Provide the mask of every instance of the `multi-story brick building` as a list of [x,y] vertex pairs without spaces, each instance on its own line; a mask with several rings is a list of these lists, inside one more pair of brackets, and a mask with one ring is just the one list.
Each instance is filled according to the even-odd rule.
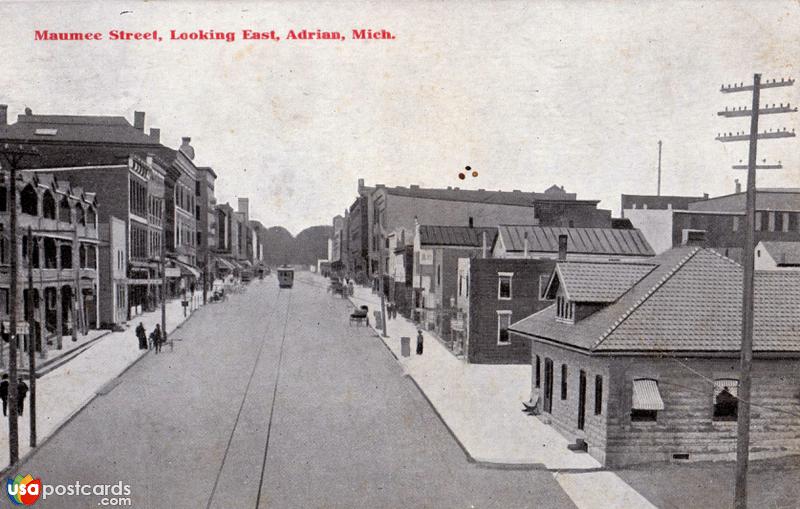
[[[6,268],[0,272],[0,317],[8,321],[11,276],[17,278],[19,291],[16,297],[19,323],[33,317],[37,351],[52,345],[58,349],[62,348],[62,336],[70,333],[74,338],[99,325],[98,294],[98,206],[94,194],[72,185],[63,177],[44,173],[20,172],[15,186],[18,221],[17,255],[19,262],[16,275],[10,274],[8,268],[10,262],[9,235],[9,187],[8,175],[4,170],[0,190],[0,228],[4,233],[0,238],[0,264]],[[30,266],[33,277],[33,308],[28,307],[28,293],[27,274]],[[32,251],[28,246],[32,239]]]
[[[554,304],[509,326],[510,336],[530,340],[533,377],[532,402],[557,430],[609,467],[656,461],[733,459],[736,449],[737,397],[741,333],[741,301],[742,267],[712,250],[695,247],[676,247],[643,263],[559,262],[545,292]],[[755,318],[752,396],[751,458],[800,454],[800,402],[796,395],[800,382],[800,345],[797,334],[799,315],[789,310],[800,307],[800,272],[757,272],[755,278]]]
[[217,215],[214,208],[216,204],[215,191],[215,183],[217,176],[213,169],[209,167],[198,167],[195,194],[195,216],[197,223],[196,239],[197,249],[197,263],[201,270],[205,290],[207,291],[213,281],[216,274],[216,264],[213,254],[216,250],[217,238]]
[[550,306],[552,302],[543,295],[557,260],[612,262],[617,261],[644,261],[655,255],[641,232],[634,229],[547,227],[537,226],[500,225],[491,251],[496,258],[483,256],[459,257],[458,263],[456,303],[457,315],[461,320],[456,337],[463,346],[459,348],[470,363],[489,363],[512,364],[530,362],[530,344],[526,337],[510,337],[507,331],[509,325],[516,320]]
[[[698,200],[680,204],[681,210],[675,206],[659,209],[653,207],[652,197],[623,197],[623,215],[631,221],[634,226],[643,232],[657,253],[682,245],[692,236],[703,237],[704,246],[716,249],[726,256],[739,261],[744,240],[745,204],[746,195],[737,182],[736,193],[713,198],[704,197]],[[783,241],[800,242],[800,189],[788,188],[767,189],[763,188],[756,191],[756,241]]]

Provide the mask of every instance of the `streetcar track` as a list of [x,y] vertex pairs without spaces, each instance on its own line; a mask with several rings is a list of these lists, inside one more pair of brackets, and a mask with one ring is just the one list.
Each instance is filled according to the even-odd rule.
[[274,413],[275,405],[280,378],[284,348],[287,332],[288,321],[291,307],[292,293],[290,293],[288,299],[286,315],[283,326],[281,344],[279,350],[279,354],[277,362],[277,368],[270,409],[267,432],[258,488],[255,508],[260,507],[261,495],[266,468]]
[[[259,363],[262,352],[266,343],[270,325],[278,312],[279,302],[279,298],[282,292],[280,287],[275,298],[275,307],[267,322],[266,327],[265,336],[260,345],[247,383],[242,398],[231,432],[229,436],[220,466],[216,475],[214,484],[205,509],[210,509],[214,499],[219,483],[230,449],[247,397]],[[289,308],[291,301],[291,292],[286,313],[288,321]],[[280,348],[283,349],[283,340]],[[284,328],[284,340],[285,338],[285,326]]]

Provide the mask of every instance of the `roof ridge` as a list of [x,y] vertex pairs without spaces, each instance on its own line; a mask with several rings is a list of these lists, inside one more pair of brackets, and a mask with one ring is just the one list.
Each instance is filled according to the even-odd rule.
[[[636,302],[615,321],[612,326],[595,341],[589,349],[594,350],[635,311],[672,277],[676,273],[691,259],[703,249],[697,247],[691,251],[688,255],[678,262],[678,264],[671,269],[642,297]],[[644,280],[652,271],[642,277]]]

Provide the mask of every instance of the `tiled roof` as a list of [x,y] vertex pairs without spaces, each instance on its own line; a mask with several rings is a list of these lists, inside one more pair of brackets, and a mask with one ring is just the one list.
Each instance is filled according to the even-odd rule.
[[[652,259],[657,266],[615,302],[573,325],[556,322],[553,305],[512,325],[511,330],[597,352],[737,352],[740,348],[741,329],[742,267],[710,249],[680,247],[670,250]],[[755,291],[754,351],[800,352],[800,272],[756,272]]]
[[483,240],[483,233],[486,233],[487,246],[491,246],[497,234],[497,228],[493,227],[442,226],[428,225],[420,225],[419,230],[421,245],[428,245],[461,246],[470,247],[481,247]]
[[108,143],[147,145],[158,145],[158,142],[142,131],[135,128],[123,117],[119,116],[42,115],[19,115],[17,123],[6,126],[0,126],[0,139],[26,140],[30,142],[38,141]]
[[607,303],[614,302],[637,282],[654,269],[656,265],[648,264],[618,263],[612,262],[603,263],[599,262],[560,262],[557,267],[559,279],[563,285],[569,300],[581,303]]
[[525,234],[528,236],[528,250],[535,252],[558,252],[558,236],[564,234],[568,236],[567,252],[572,253],[612,255],[643,256],[653,256],[654,252],[642,233],[637,229],[584,228],[551,227],[523,225],[499,225],[499,234],[507,251],[523,251]]
[[[409,187],[394,187],[376,186],[374,191],[384,190],[390,195],[448,201],[455,201],[525,206],[533,207],[536,200],[565,200],[573,202],[577,201],[575,193],[556,193],[552,191],[547,193],[512,191],[473,190],[454,188],[423,188],[415,186]],[[581,202],[597,204],[599,200],[579,200]]]
[[777,265],[800,265],[800,242],[768,241],[762,241],[761,244],[763,247],[775,261]]

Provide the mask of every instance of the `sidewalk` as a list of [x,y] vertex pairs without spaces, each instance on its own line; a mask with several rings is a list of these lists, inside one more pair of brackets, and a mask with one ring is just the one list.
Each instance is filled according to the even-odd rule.
[[[412,378],[472,460],[484,464],[495,464],[499,467],[542,467],[553,472],[554,477],[576,506],[582,509],[604,507],[646,509],[655,507],[614,473],[602,470],[600,463],[586,453],[575,453],[567,449],[568,441],[554,429],[538,419],[522,412],[522,402],[530,399],[531,367],[527,365],[487,365],[469,364],[458,359],[428,331],[423,331],[424,353],[420,357],[415,354],[417,326],[403,317],[387,321],[388,338],[381,338],[396,357],[407,376]],[[380,297],[367,288],[357,287],[351,300],[357,306],[367,304],[372,312],[380,309]],[[400,340],[402,336],[410,337],[412,356],[401,357]]]
[[[149,351],[138,349],[138,341],[135,335],[135,328],[141,321],[149,334],[161,320],[161,309],[143,314],[130,321],[128,330],[108,334],[98,340],[75,358],[37,379],[37,441],[40,445],[85,406],[111,382]],[[31,450],[29,440],[29,398],[25,399],[24,415],[19,419],[19,455],[22,460]],[[166,312],[166,329],[171,333],[186,320],[180,299],[176,299],[167,303]],[[9,461],[7,420],[3,419],[0,429],[0,464],[7,466]],[[169,354],[170,346],[165,344],[165,353]]]

